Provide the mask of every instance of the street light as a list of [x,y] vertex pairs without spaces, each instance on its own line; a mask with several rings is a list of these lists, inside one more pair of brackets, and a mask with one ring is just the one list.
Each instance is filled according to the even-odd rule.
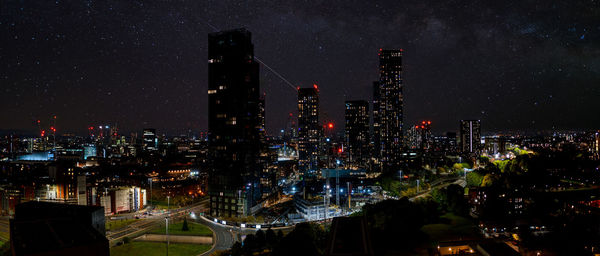
[[167,240],[166,246],[167,244],[166,255],[168,256],[169,238],[168,228],[169,220],[168,222],[170,215],[170,196],[167,196],[168,202],[167,213],[167,217],[165,217],[166,225],[166,242]]
[[166,218],[165,216],[166,226],[166,242],[167,240],[166,247],[166,255],[168,256],[169,246],[169,237],[168,232],[169,216],[167,216]]

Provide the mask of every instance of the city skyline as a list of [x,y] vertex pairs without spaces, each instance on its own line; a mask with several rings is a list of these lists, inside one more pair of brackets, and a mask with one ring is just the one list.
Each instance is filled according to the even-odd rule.
[[519,1],[386,0],[376,1],[157,1],[5,1],[0,4],[0,89],[0,255],[199,255],[203,256],[360,255],[600,255],[600,110],[596,99],[600,93],[600,7],[593,0]]
[[[597,127],[599,121],[584,116],[598,114],[593,95],[597,95],[599,77],[597,64],[598,30],[593,24],[593,10],[582,4],[564,2],[529,4],[525,6],[486,6],[479,3],[468,3],[466,8],[443,2],[423,6],[416,2],[406,2],[398,12],[397,3],[348,3],[339,11],[326,7],[316,8],[289,3],[275,6],[260,2],[244,6],[232,2],[184,3],[177,5],[118,3],[8,3],[3,9],[0,27],[9,32],[2,42],[1,54],[5,65],[0,74],[3,86],[0,101],[4,114],[0,118],[3,130],[36,131],[36,120],[47,120],[54,115],[58,116],[58,133],[70,131],[82,133],[92,124],[118,124],[122,131],[139,131],[151,127],[168,134],[207,130],[206,63],[207,33],[244,26],[253,32],[261,71],[261,93],[266,93],[267,131],[272,134],[284,127],[289,112],[296,112],[294,86],[306,87],[319,84],[322,113],[335,122],[337,131],[342,131],[345,100],[371,100],[371,82],[377,79],[377,49],[382,48],[404,48],[405,122],[410,123],[425,119],[434,122],[434,133],[458,130],[458,119],[479,119],[483,121],[482,131],[499,130],[521,130],[584,129]],[[80,30],[68,29],[76,24],[82,24]],[[362,17],[371,22],[363,23],[353,17]],[[73,10],[72,14],[59,16],[66,10]]]

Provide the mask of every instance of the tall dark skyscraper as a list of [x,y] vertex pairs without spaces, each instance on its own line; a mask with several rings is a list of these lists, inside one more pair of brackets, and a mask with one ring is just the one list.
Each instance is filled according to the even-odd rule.
[[298,88],[298,144],[299,166],[300,170],[304,171],[317,168],[318,158],[318,151],[319,139],[321,128],[319,124],[319,105],[318,86],[314,84],[313,88]]
[[367,163],[369,154],[369,102],[364,100],[358,100],[354,101],[345,101],[345,133],[346,141],[349,147],[350,159],[354,163],[363,166]]
[[380,142],[379,147],[380,154],[379,158],[384,169],[392,169],[400,163],[403,146],[403,110],[402,65],[402,58],[403,50],[386,50],[380,49],[379,54],[379,67],[380,79],[378,83],[379,93],[379,138]]
[[153,151],[157,151],[158,149],[158,140],[156,134],[156,129],[152,129],[148,128],[143,130],[143,136],[142,134],[143,142],[143,150],[148,152]]
[[260,196],[258,179],[261,169],[259,161],[261,122],[259,83],[259,66],[254,59],[253,45],[251,41],[251,33],[244,29],[226,31],[209,34],[208,51],[208,70],[209,78],[208,93],[210,172],[209,184],[210,210],[212,216],[244,216],[250,214],[249,210]]
[[480,120],[460,120],[460,148],[461,152],[466,153],[474,153],[480,150],[481,138],[481,124]]

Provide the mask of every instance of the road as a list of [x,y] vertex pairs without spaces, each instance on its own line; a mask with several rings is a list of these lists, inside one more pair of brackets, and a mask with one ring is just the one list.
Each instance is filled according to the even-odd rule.
[[[427,191],[418,195],[409,198],[410,201],[413,201],[417,199],[425,197],[429,195],[433,189],[438,189],[446,187],[452,184],[456,184],[461,186],[464,187],[466,186],[466,181],[462,176],[461,178],[457,178],[454,182],[443,183],[443,182],[434,186],[433,186]],[[450,180],[445,180],[448,181],[452,181]]]
[[[213,247],[208,251],[200,255],[203,256],[207,256],[211,254],[216,251],[227,250],[231,248],[236,241],[240,242],[240,236],[243,235],[255,234],[257,230],[253,228],[245,228],[233,227],[220,224],[201,216],[195,221],[207,226],[215,233],[214,239],[215,243]],[[284,232],[291,231],[295,226],[288,226],[286,227],[281,227],[273,228],[274,231],[282,230]]]
[[[115,231],[107,231],[106,237],[109,241],[111,246],[115,245],[123,239],[123,238],[132,236],[146,232],[156,227],[164,222],[167,215],[167,213],[160,214],[156,214],[152,216],[149,216]],[[192,211],[196,212],[206,207],[207,199],[193,205],[175,209],[170,210],[170,218],[175,219],[183,216]]]
[[207,226],[213,231],[214,235],[214,243],[212,248],[208,251],[200,255],[207,256],[211,254],[216,251],[227,250],[231,248],[235,242],[235,234],[231,231],[229,227],[215,223],[201,216],[195,220],[197,222]]

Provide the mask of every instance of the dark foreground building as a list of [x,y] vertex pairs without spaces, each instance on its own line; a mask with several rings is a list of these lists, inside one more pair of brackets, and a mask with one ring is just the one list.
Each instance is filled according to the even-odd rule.
[[20,204],[16,206],[14,218],[10,223],[11,250],[13,255],[59,255],[63,256],[78,255],[99,255],[106,256],[110,255],[109,242],[105,236],[105,220],[103,207],[73,205],[32,201]]

